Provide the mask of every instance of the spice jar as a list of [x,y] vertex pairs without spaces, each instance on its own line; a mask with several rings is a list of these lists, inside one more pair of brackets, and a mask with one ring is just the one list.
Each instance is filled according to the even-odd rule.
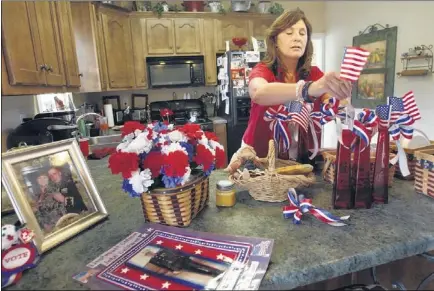
[[236,199],[235,191],[235,187],[234,183],[228,180],[221,180],[217,182],[216,188],[216,206],[230,207],[234,205],[235,205]]

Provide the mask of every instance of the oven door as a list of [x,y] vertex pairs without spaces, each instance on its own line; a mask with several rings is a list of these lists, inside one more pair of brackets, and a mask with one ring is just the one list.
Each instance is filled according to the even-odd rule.
[[191,64],[187,63],[179,63],[175,64],[151,64],[148,66],[149,80],[149,88],[168,87],[187,86],[192,84],[192,71]]

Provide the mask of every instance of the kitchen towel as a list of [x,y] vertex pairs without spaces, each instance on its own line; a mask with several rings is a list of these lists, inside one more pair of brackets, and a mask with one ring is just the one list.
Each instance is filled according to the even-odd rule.
[[113,109],[112,104],[105,104],[104,107],[104,114],[107,118],[108,122],[108,125],[110,128],[114,126],[114,122]]

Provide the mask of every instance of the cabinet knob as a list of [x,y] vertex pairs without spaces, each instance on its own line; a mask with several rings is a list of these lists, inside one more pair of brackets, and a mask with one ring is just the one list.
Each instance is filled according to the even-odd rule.
[[52,66],[49,66],[47,69],[48,72],[53,72],[53,70]]
[[180,46],[175,47],[179,50],[180,48]]
[[79,73],[78,75],[79,77],[83,77],[83,73]]
[[144,83],[145,82],[145,78],[142,78],[141,82]]
[[174,47],[170,46],[169,45],[169,49],[172,49]]
[[40,70],[42,71],[46,71],[48,67],[47,66],[46,64],[42,64],[44,65],[40,65]]

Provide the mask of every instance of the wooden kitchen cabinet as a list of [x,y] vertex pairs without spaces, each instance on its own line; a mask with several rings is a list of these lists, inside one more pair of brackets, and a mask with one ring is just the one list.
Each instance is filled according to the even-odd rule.
[[[59,4],[54,2],[46,1],[7,1],[2,3],[2,73],[8,74],[6,78],[2,77],[2,95],[15,95],[75,91],[66,86],[79,87],[80,83],[78,79],[68,82],[64,72],[68,70],[68,75],[77,71],[77,66],[74,62],[75,42],[68,33],[70,20],[69,2]],[[59,23],[59,18],[62,18],[62,23]]]
[[224,18],[215,21],[215,31],[214,29],[216,52],[225,52],[226,48],[225,42],[229,41],[231,50],[239,50],[239,47],[235,46],[232,41],[232,38],[237,37],[243,37],[250,38],[249,23],[249,19],[239,19],[231,17],[226,19]]
[[[217,71],[216,56],[214,44],[214,33],[204,33],[204,56],[205,78],[205,84],[208,86],[217,85]],[[204,19],[204,31],[213,31],[214,25],[214,19]]]
[[146,19],[146,27],[147,47],[147,51],[149,55],[165,55],[174,53],[174,44],[173,23],[173,19]]
[[102,60],[106,65],[106,76],[107,84],[111,89],[130,88],[134,88],[134,75],[133,52],[130,23],[128,14],[108,11],[102,11],[100,14],[100,20],[102,28],[102,57],[101,55]]
[[254,20],[250,22],[252,27],[252,36],[256,38],[259,37],[265,38],[267,29],[270,27],[274,20],[273,18],[269,18],[267,19],[259,20]]
[[201,53],[202,49],[201,41],[200,20],[191,18],[180,18],[178,19],[174,19],[176,52],[178,54],[197,54]]
[[146,24],[146,20],[142,18],[131,18],[131,30],[133,50],[133,57],[135,77],[135,83],[136,87],[141,88],[147,88],[148,86],[147,76],[146,59]]
[[59,25],[59,29],[61,37],[60,40],[63,57],[63,61],[65,70],[66,84],[69,87],[80,87],[81,83],[80,80],[81,74],[79,71],[76,46],[73,30],[72,17],[70,3],[69,1],[57,1],[59,2],[54,2],[56,6],[57,18]]

